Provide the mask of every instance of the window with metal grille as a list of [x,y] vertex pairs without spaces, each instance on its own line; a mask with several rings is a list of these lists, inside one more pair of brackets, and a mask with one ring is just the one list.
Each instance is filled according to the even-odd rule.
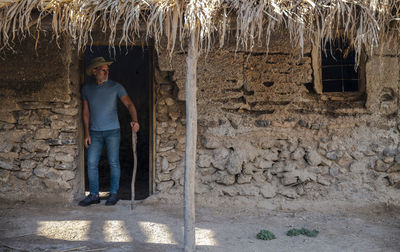
[[355,69],[355,55],[354,50],[350,49],[348,44],[341,40],[337,40],[330,42],[326,43],[325,51],[322,49],[321,56],[321,73],[322,91],[323,93],[334,92],[355,92],[360,91],[360,79],[358,69]]

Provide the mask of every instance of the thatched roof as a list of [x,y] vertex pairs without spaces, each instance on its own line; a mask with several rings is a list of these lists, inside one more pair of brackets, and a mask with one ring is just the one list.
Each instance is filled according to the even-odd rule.
[[[99,25],[103,33],[107,34],[110,46],[116,43],[130,43],[143,38],[153,40],[157,49],[163,36],[167,40],[170,53],[175,44],[186,40],[194,27],[198,33],[200,48],[222,47],[229,32],[234,34],[238,46],[250,50],[259,43],[268,46],[271,33],[278,29],[287,29],[293,44],[302,48],[305,40],[322,41],[340,36],[346,38],[358,53],[363,45],[372,48],[389,39],[398,38],[400,27],[400,0],[234,0],[75,0],[0,0],[0,50],[12,47],[14,40],[29,35],[42,28],[45,19],[49,19],[54,36],[69,35],[80,49],[84,48],[91,40],[91,32]],[[117,31],[123,35],[117,39]]]

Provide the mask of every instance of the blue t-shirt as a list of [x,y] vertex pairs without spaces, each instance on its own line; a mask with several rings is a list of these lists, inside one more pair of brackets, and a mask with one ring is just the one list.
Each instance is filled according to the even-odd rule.
[[88,101],[90,112],[90,130],[99,131],[109,130],[116,129],[120,128],[117,111],[117,98],[120,98],[127,94],[125,88],[120,84],[111,80],[109,80],[101,85],[96,84],[95,82],[91,82],[84,85],[82,89],[82,100]]

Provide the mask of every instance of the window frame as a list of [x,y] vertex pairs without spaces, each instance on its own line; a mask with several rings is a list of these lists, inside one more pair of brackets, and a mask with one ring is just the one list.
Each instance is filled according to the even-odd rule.
[[[323,92],[322,75],[322,49],[320,44],[313,43],[312,50],[312,57],[313,79],[313,88],[316,93],[320,95],[322,99],[327,100],[361,100],[365,98],[366,86],[366,63],[367,59],[366,55],[365,50],[361,50],[360,60],[358,68],[358,79],[359,77],[358,86],[358,91],[331,92]],[[326,52],[329,54],[331,52]]]

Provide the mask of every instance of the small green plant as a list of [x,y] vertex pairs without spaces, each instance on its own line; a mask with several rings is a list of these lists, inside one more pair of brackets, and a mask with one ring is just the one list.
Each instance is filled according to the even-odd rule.
[[269,240],[276,239],[276,236],[271,232],[267,230],[264,230],[264,229],[260,231],[257,235],[257,239],[264,240]]
[[311,231],[305,228],[301,228],[303,229],[292,229],[287,232],[287,235],[290,236],[305,235],[309,237],[316,237],[318,235],[319,231],[314,229],[314,230]]

